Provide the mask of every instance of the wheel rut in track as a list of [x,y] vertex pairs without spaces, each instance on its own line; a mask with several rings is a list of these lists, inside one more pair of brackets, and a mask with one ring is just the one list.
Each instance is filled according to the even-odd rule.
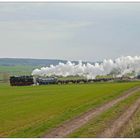
[[137,110],[140,105],[140,99],[137,99],[139,100],[135,100],[137,101],[129,107],[123,114],[110,125],[111,126],[107,128],[97,137],[104,138],[110,138],[117,137],[116,135],[119,131],[120,133],[121,128],[127,123]]

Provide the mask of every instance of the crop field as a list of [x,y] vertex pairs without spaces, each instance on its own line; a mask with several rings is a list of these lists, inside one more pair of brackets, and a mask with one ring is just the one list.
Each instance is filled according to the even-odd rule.
[[[84,84],[80,84],[60,85],[38,86],[16,87],[12,87],[7,84],[0,84],[0,137],[43,137],[47,133],[58,126],[66,121],[71,119],[91,109],[95,109],[106,103],[119,97],[127,90],[140,85],[140,82],[125,82],[119,83],[104,83]],[[136,99],[140,96],[140,92],[136,92],[131,96],[115,105],[97,117],[90,121],[79,129],[67,137],[96,137],[100,131],[101,131],[112,121],[116,118],[125,110],[132,104],[134,103]]]

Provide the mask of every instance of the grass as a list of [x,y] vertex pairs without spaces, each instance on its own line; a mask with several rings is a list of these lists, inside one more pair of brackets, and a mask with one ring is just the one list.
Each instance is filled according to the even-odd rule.
[[40,137],[53,128],[65,121],[77,115],[78,115],[91,108],[94,108],[117,97],[121,95],[123,91],[140,84],[139,82],[131,82],[129,83],[100,83],[92,84],[62,85],[40,86],[18,87],[11,87],[6,84],[1,84],[0,87],[0,137]]
[[[140,92],[136,92],[136,93],[132,95],[126,99],[120,102],[106,111],[104,112],[100,115],[93,119],[88,123],[79,129],[75,132],[69,135],[68,137],[83,138],[91,138],[98,137],[100,133],[104,131],[104,129],[110,126],[113,121],[114,121],[127,109],[128,109],[129,106],[134,103],[136,99],[140,97]],[[116,137],[120,137],[118,133],[116,136]],[[126,128],[131,128],[130,126]],[[140,131],[138,131],[139,133],[140,135]]]

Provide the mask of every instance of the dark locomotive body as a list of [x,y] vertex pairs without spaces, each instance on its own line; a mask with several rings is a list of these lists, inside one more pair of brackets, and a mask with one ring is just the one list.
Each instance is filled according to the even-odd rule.
[[140,75],[139,76],[138,74],[137,79],[140,79]]
[[11,86],[27,86],[35,84],[34,83],[33,76],[14,76],[10,77],[10,82]]

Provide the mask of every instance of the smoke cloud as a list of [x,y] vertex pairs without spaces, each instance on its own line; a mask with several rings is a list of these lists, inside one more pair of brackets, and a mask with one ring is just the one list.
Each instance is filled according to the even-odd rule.
[[112,74],[117,77],[120,77],[127,74],[132,73],[137,76],[140,72],[140,56],[133,56],[135,57],[129,56],[125,56],[127,57],[120,57],[114,60],[109,59],[109,60],[104,59],[102,63],[89,64],[91,63],[89,63],[83,64],[80,60],[78,64],[73,63],[69,61],[66,64],[62,63],[57,64],[59,65],[53,66],[55,65],[51,65],[48,67],[42,67],[41,69],[37,69],[33,70],[32,75],[37,76],[65,76],[63,77],[72,76],[83,76],[87,78],[88,79],[95,79],[97,75],[98,76],[104,76],[110,74]]

